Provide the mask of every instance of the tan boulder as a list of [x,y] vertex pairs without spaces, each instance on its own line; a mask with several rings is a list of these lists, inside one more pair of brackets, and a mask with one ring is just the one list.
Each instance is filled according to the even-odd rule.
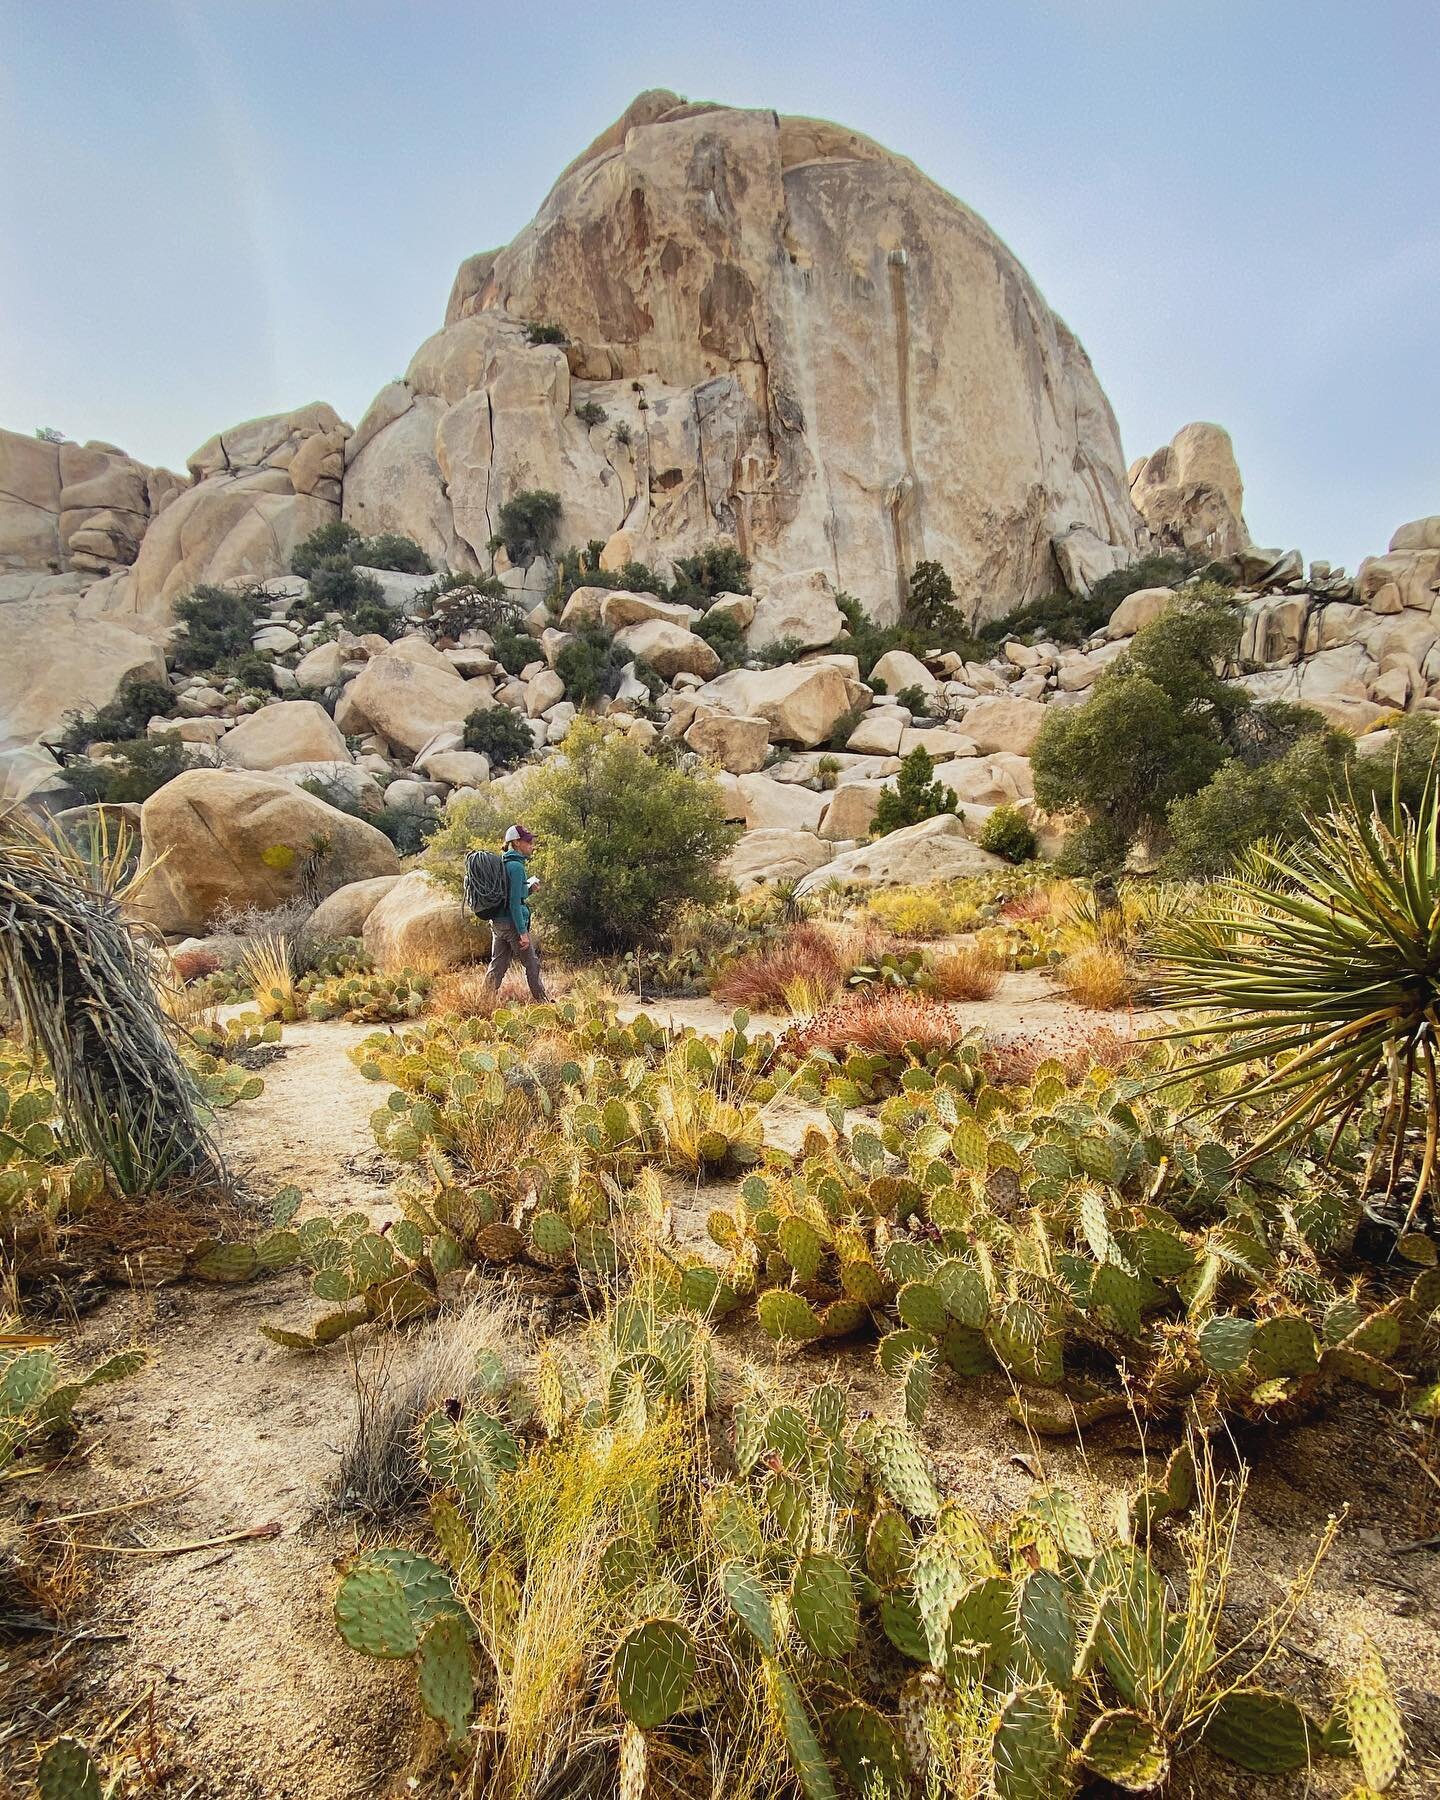
[[325,895],[356,880],[399,872],[399,861],[391,841],[374,827],[337,810],[276,776],[222,769],[196,769],[176,777],[151,796],[142,809],[142,869],[150,872],[135,901],[136,911],[168,934],[202,932],[224,908],[275,908],[303,893]]
[[667,681],[680,674],[691,674],[706,680],[718,673],[721,665],[719,656],[707,642],[683,626],[655,617],[624,627],[615,634],[615,642],[632,658],[645,660]]
[[1429,612],[1436,606],[1440,588],[1440,548],[1422,548],[1363,560],[1357,572],[1355,588],[1356,598],[1375,613],[1394,613],[1406,608]]
[[786,665],[768,671],[733,670],[710,681],[696,692],[697,703],[743,717],[763,718],[770,724],[772,738],[808,747],[827,741],[837,722],[852,706],[850,687],[841,671],[827,664]]
[[1440,550],[1440,515],[1432,515],[1400,526],[1393,534],[1388,547],[1391,553],[1412,553],[1428,550]]
[[756,613],[757,603],[754,595],[720,593],[706,609],[706,617],[715,616],[731,619],[743,631],[749,627]]
[[980,698],[969,704],[960,722],[961,729],[981,753],[1002,750],[1028,755],[1044,721],[1046,709],[1041,701],[1006,697]]
[[906,728],[902,732],[898,753],[903,757],[922,747],[936,762],[975,754],[977,746],[968,733],[941,727]]
[[745,807],[744,822],[748,830],[780,829],[816,833],[829,798],[826,792],[817,792],[799,784],[777,782],[758,772],[739,776],[739,786]]
[[616,590],[607,594],[600,608],[600,622],[605,629],[613,633],[647,620],[658,619],[688,630],[701,615],[698,609],[687,605],[659,600],[655,595]]
[[[477,787],[489,781],[490,773],[489,758],[481,752],[461,750],[431,753],[423,762],[423,772],[432,779],[452,787]],[[416,768],[421,768],[422,764],[417,760]]]
[[337,704],[335,717],[342,731],[371,728],[393,746],[413,756],[438,732],[447,727],[459,728],[480,702],[467,683],[447,665],[442,669],[406,656],[384,655],[370,660],[343,692],[344,708]]
[[1161,544],[1212,557],[1229,557],[1248,547],[1250,539],[1243,517],[1243,487],[1229,434],[1219,425],[1202,422],[1184,426],[1170,443],[1133,465],[1129,472],[1131,500]]
[[1175,589],[1163,586],[1136,590],[1122,600],[1112,614],[1106,628],[1106,635],[1111,639],[1131,636],[1137,631],[1150,624],[1173,608],[1177,598]]
[[217,741],[221,760],[239,768],[263,772],[287,764],[314,762],[347,762],[350,755],[344,739],[324,707],[310,700],[280,701],[248,716]]
[[770,725],[765,719],[733,716],[722,712],[698,712],[684,734],[686,743],[694,750],[718,763],[721,768],[735,775],[749,774],[761,768],[769,752]]
[[30,742],[57,736],[71,711],[86,713],[109,704],[127,681],[165,681],[165,658],[153,642],[119,624],[83,617],[76,598],[63,595],[13,603],[0,610],[5,649],[0,656],[0,741]]
[[800,882],[802,892],[834,881],[857,886],[925,884],[1003,869],[1007,865],[998,857],[984,851],[969,839],[962,819],[946,813],[896,831],[833,859]]
[[469,915],[458,897],[435,882],[426,871],[417,869],[402,875],[368,914],[362,932],[365,949],[383,971],[406,968],[433,972],[487,959],[490,948],[490,932]]
[[936,678],[921,660],[907,651],[897,649],[889,651],[878,659],[871,671],[870,684],[878,688],[881,683],[887,695],[894,696],[911,687],[918,687],[927,695],[934,693],[938,685]]
[[559,618],[560,628],[565,631],[576,631],[582,627],[600,625],[602,606],[617,590],[593,586],[575,588],[568,598]]
[[761,883],[797,879],[824,864],[831,856],[831,846],[812,832],[773,828],[747,832],[725,860],[722,870],[742,892]]
[[752,652],[780,642],[793,641],[799,651],[825,649],[845,630],[845,620],[836,602],[834,589],[823,569],[813,569],[783,576],[771,582],[756,598],[755,612],[745,635]]
[[951,788],[959,801],[965,804],[990,808],[1001,804],[1012,803],[1021,797],[1017,784],[1001,763],[985,758],[970,758],[942,764],[935,769],[935,778]]
[[13,431],[0,430],[0,569],[42,570],[51,565],[59,566],[61,552],[59,524],[61,483],[58,445]]
[[301,689],[326,689],[341,681],[344,663],[348,660],[339,643],[333,639],[325,643],[318,645],[299,660],[293,671],[298,685]]
[[403,877],[399,872],[346,884],[322,900],[306,923],[306,937],[312,941],[319,941],[359,937],[370,914],[378,903]]
[[819,836],[830,841],[843,841],[863,839],[869,835],[883,790],[894,783],[870,780],[856,780],[840,784],[829,797],[819,825]]
[[899,752],[903,736],[908,728],[906,722],[908,715],[903,712],[877,709],[867,713],[847,739],[847,750],[869,754],[892,755]]

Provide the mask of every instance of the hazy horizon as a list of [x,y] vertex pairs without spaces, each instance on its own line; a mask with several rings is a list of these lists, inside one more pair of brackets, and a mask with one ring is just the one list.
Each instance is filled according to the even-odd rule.
[[1127,0],[1018,0],[999,17],[912,5],[791,6],[782,16],[751,1],[666,21],[664,51],[653,48],[654,14],[621,7],[603,19],[570,5],[532,8],[523,25],[487,6],[358,4],[335,12],[254,0],[242,11],[180,0],[44,11],[0,0],[0,226],[10,253],[0,268],[0,426],[112,441],[143,460],[178,468],[205,439],[243,419],[327,399],[351,424],[442,320],[450,281],[463,256],[507,241],[529,220],[560,170],[645,87],[841,120],[908,158],[988,220],[1085,344],[1118,417],[1127,460],[1149,453],[1191,419],[1215,419],[1233,433],[1255,540],[1354,566],[1406,519],[1440,511],[1440,365],[1434,342],[1440,269],[1440,163],[1433,103],[1440,39],[1430,4],[1201,4],[1164,18]]

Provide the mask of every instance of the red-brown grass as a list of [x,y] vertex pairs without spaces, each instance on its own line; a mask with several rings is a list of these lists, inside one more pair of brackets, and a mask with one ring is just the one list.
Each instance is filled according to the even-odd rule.
[[909,990],[885,989],[853,993],[787,1033],[782,1047],[800,1057],[820,1049],[839,1055],[851,1050],[897,1055],[911,1047],[921,1052],[951,1049],[962,1039],[966,1028],[950,1006]]
[[786,991],[802,984],[810,991],[827,995],[839,991],[846,971],[834,940],[818,925],[806,921],[794,927],[785,938],[741,955],[721,972],[711,987],[713,996],[724,1003],[757,1011],[787,1011]]
[[975,1001],[989,999],[994,995],[1001,979],[1002,965],[990,951],[981,945],[958,947],[935,958],[929,967],[935,996],[947,1001]]
[[997,1086],[1030,1085],[1040,1064],[1055,1060],[1063,1066],[1067,1079],[1077,1080],[1095,1065],[1118,1073],[1138,1061],[1144,1055],[1145,1045],[1107,1025],[1077,1026],[1049,1028],[1042,1032],[1009,1035],[986,1040],[981,1047],[981,1064],[988,1081]]
[[213,951],[198,948],[176,952],[170,960],[176,977],[183,985],[201,979],[217,972],[222,966],[222,958]]

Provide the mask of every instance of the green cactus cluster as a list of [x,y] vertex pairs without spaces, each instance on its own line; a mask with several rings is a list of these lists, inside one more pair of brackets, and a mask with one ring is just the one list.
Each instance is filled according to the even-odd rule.
[[53,1221],[82,1215],[103,1193],[107,1182],[101,1164],[92,1157],[78,1155],[67,1141],[56,1112],[55,1094],[45,1070],[7,1041],[0,1038],[0,1231],[10,1235],[26,1217]]
[[[757,1694],[788,1752],[794,1781],[808,1800],[946,1790],[939,1748],[963,1726],[999,1800],[1052,1800],[1099,1778],[1129,1793],[1159,1790],[1177,1760],[1200,1745],[1250,1773],[1284,1773],[1330,1755],[1351,1756],[1379,1792],[1405,1760],[1405,1731],[1381,1660],[1368,1649],[1327,1719],[1287,1693],[1240,1679],[1216,1632],[1221,1606],[1198,1603],[1214,1574],[1177,1540],[1191,1587],[1172,1588],[1153,1559],[1165,1521],[1217,1503],[1213,1471],[1196,1479],[1200,1439],[1188,1440],[1104,1523],[1063,1486],[1038,1482],[1018,1512],[989,1524],[943,1492],[919,1433],[903,1420],[853,1419],[845,1392],[832,1383],[780,1404],[756,1385],[718,1416],[708,1331],[682,1269],[661,1259],[657,1276],[611,1305],[584,1359],[547,1345],[526,1393],[498,1360],[482,1373],[480,1401],[431,1414],[420,1430],[419,1457],[434,1491],[430,1519],[438,1561],[400,1548],[362,1555],[340,1582],[335,1614],[345,1641],[369,1656],[415,1661],[422,1707],[458,1735],[484,1687],[491,1755],[504,1756],[505,1697],[539,1606],[556,1574],[557,1541],[573,1545],[575,1495],[586,1495],[586,1532],[606,1531],[590,1577],[573,1549],[563,1577],[589,1594],[564,1649],[569,1679],[610,1708],[633,1783],[659,1735],[682,1727],[692,1748],[755,1729],[738,1697]],[[425,1681],[425,1642],[443,1616],[447,1683]]]
[[84,1394],[95,1387],[133,1375],[145,1363],[145,1353],[138,1349],[116,1353],[79,1376],[68,1373],[60,1356],[47,1340],[25,1342],[25,1333],[14,1333],[19,1342],[8,1344],[0,1337],[0,1469],[75,1431],[74,1408]]
[[384,1023],[417,1018],[423,1009],[433,980],[424,972],[404,970],[391,974],[365,970],[323,977],[307,976],[297,986],[304,997],[305,1017],[318,1020],[340,1018],[359,1023]]
[[280,1043],[282,1025],[278,1019],[265,1020],[256,1012],[247,1012],[233,1019],[223,1021],[203,1022],[190,1028],[189,1037],[198,1051],[220,1061],[236,1061],[255,1049]]
[[1235,1179],[1230,1147],[1144,1097],[1139,1082],[1099,1071],[1073,1082],[1059,1063],[1042,1064],[1025,1087],[994,1087],[964,1048],[936,1071],[912,1063],[894,1092],[867,1116],[850,1118],[852,1104],[875,1086],[869,1072],[832,1076],[826,1101],[832,1132],[813,1128],[789,1168],[775,1160],[743,1181],[734,1205],[710,1214],[709,1234],[729,1259],[725,1277],[738,1292],[755,1291],[759,1324],[781,1344],[800,1345],[864,1329],[879,1333],[879,1367],[900,1383],[911,1422],[921,1419],[937,1377],[971,1379],[997,1373],[1015,1392],[1010,1404],[1034,1430],[1067,1433],[1120,1411],[1270,1419],[1298,1411],[1336,1382],[1394,1396],[1406,1390],[1406,1368],[1433,1358],[1440,1279],[1430,1239],[1412,1234],[1386,1278],[1366,1284],[1345,1263],[1358,1214],[1336,1178],[1318,1168],[1266,1166]]

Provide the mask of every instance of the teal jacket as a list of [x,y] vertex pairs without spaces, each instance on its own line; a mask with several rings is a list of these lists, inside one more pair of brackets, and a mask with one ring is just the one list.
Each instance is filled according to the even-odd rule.
[[518,933],[525,934],[530,930],[531,913],[528,903],[528,878],[525,858],[513,851],[506,851],[502,857],[506,877],[507,909],[505,915]]

